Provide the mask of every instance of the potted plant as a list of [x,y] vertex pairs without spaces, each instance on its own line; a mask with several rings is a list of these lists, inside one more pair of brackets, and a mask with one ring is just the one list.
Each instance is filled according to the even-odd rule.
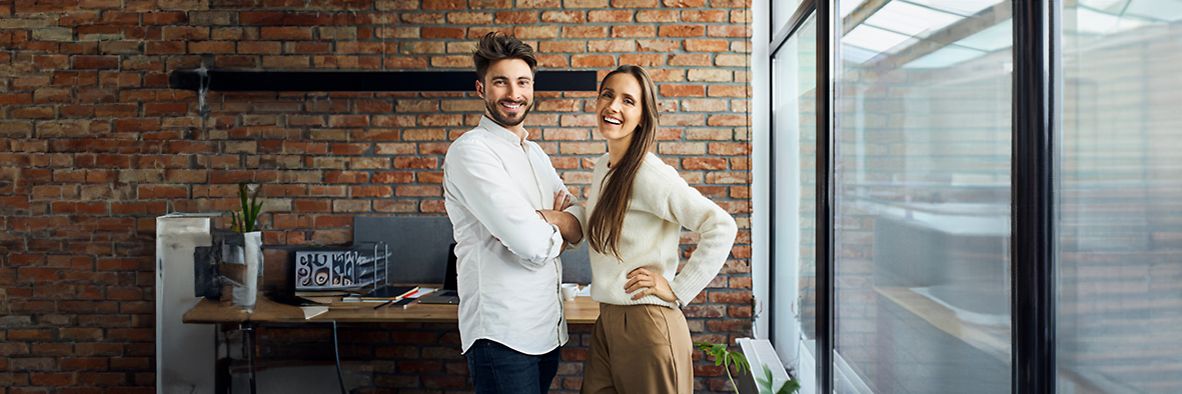
[[[736,373],[741,374],[750,369],[749,363],[741,352],[728,350],[726,344],[717,344],[705,342],[695,342],[694,345],[713,358],[716,366],[722,366],[735,393],[739,394],[739,390],[732,375],[731,366],[735,367]],[[761,376],[757,376],[753,371],[752,376],[756,384],[756,388],[760,394],[791,394],[799,391],[799,383],[795,380],[790,380],[775,388],[771,370],[764,366]]]
[[261,212],[262,203],[257,201],[259,189],[254,185],[249,186],[245,183],[239,183],[238,188],[238,194],[241,206],[241,212],[231,212],[232,218],[232,227],[233,231],[244,234],[254,232],[258,229],[258,224],[257,220]]
[[249,185],[241,182],[238,186],[238,195],[241,206],[241,211],[231,212],[232,220],[232,230],[241,235],[242,243],[225,249],[230,251],[230,257],[225,259],[227,263],[244,264],[240,280],[234,283],[232,296],[235,304],[242,306],[248,310],[252,310],[257,296],[258,282],[262,267],[261,236],[258,220],[262,207],[262,203],[258,201],[258,185]]

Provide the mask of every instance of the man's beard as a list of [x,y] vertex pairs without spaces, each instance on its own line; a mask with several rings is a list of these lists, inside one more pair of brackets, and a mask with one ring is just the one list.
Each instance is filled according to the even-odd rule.
[[532,102],[525,102],[523,105],[524,108],[520,114],[520,117],[516,120],[507,118],[502,115],[496,102],[490,102],[486,100],[486,108],[490,116],[494,122],[506,128],[518,126],[524,121],[532,107]]

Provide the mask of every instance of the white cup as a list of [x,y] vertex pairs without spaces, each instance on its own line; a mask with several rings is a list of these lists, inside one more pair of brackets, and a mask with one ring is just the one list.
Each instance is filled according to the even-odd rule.
[[575,298],[579,290],[579,285],[574,283],[563,283],[561,287],[562,296],[565,301],[573,301]]

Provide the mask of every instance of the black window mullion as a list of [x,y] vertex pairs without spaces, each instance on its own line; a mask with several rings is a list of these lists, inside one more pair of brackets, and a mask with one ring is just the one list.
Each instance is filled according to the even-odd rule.
[[834,129],[832,61],[836,55],[833,44],[834,27],[837,15],[830,0],[815,1],[817,29],[816,46],[816,117],[816,234],[817,342],[817,352],[819,393],[833,393],[833,359],[835,344],[834,271],[834,220],[833,175]]
[[1054,236],[1054,214],[1053,210],[1055,69],[1057,51],[1056,28],[1057,7],[1050,2],[1031,0],[1015,0],[1013,5],[1014,63],[1013,73],[1012,178],[1013,209],[1012,216],[1012,356],[1013,368],[1012,393],[1055,393]]

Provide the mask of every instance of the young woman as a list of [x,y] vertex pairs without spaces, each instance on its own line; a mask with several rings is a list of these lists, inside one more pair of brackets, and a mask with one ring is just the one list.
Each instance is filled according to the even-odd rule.
[[[658,112],[654,84],[645,70],[637,66],[624,65],[607,74],[601,83],[596,108],[598,133],[608,141],[608,153],[597,159],[594,169],[590,195],[585,207],[573,210],[582,224],[589,243],[592,273],[591,296],[602,305],[592,338],[582,388],[582,393],[691,393],[693,389],[692,346],[688,326],[680,308],[695,298],[718,273],[728,257],[737,233],[736,223],[730,215],[685,182],[676,171],[652,153],[658,122]],[[679,272],[680,234],[683,227],[701,234],[697,249]]]

